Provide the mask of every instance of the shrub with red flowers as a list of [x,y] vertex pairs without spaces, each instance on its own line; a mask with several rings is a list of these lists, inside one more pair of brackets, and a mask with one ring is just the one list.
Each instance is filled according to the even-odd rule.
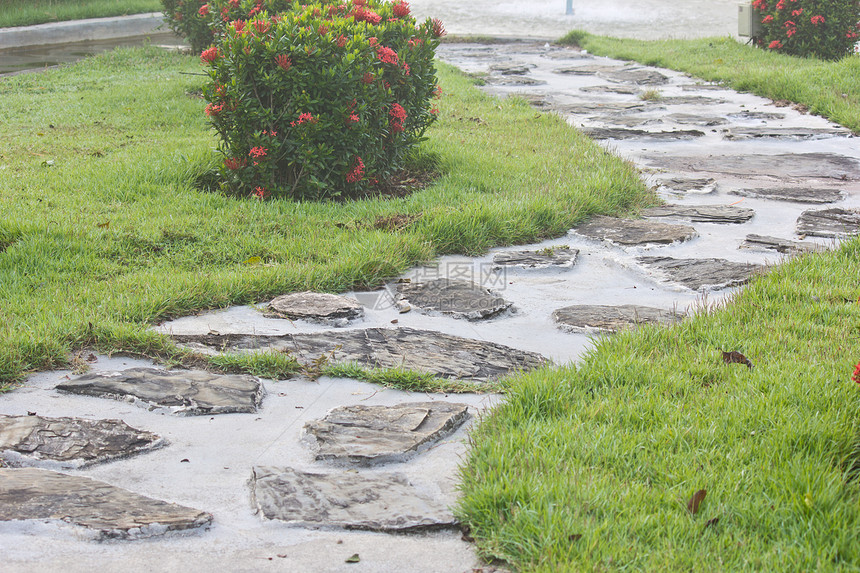
[[[260,12],[250,18],[231,21],[218,32],[215,45],[200,54],[210,79],[203,89],[209,120],[220,136],[220,151],[225,159],[220,170],[224,190],[248,196],[285,196],[310,199],[361,195],[372,180],[381,180],[401,169],[410,150],[422,139],[424,131],[435,119],[430,102],[437,90],[434,61],[440,25],[430,20],[418,25],[402,0],[392,4],[383,0],[347,0],[343,2],[296,4],[281,13]],[[218,2],[230,4],[225,0],[215,0],[209,14],[218,9]],[[243,0],[241,7],[247,8],[254,0]]]
[[753,0],[752,5],[757,11],[757,16],[761,22],[760,31],[753,39],[756,45],[791,55],[804,57],[808,56],[831,60],[839,59],[852,53],[854,44],[860,39],[860,0]]

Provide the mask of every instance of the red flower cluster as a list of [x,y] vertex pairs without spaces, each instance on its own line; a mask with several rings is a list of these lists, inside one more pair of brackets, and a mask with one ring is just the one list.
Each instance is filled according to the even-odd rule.
[[347,118],[345,122],[348,128],[350,126],[353,124],[357,123],[361,120],[360,119],[355,113],[351,113]]
[[350,183],[354,183],[359,181],[363,179],[364,175],[364,166],[363,162],[361,158],[357,156],[354,166],[345,176],[346,181]]
[[328,26],[322,24],[318,27],[317,31],[319,35],[326,35],[329,30]]
[[860,384],[860,362],[858,362],[858,363],[855,367],[855,369],[852,376],[852,379],[855,383]]
[[205,114],[208,116],[215,116],[219,114],[223,109],[223,104],[219,104],[209,103],[205,109]]
[[393,12],[398,18],[402,18],[410,14],[410,8],[407,2],[401,0],[401,1],[393,5]]
[[253,22],[253,26],[259,34],[265,34],[271,29],[271,25],[268,21],[257,20]]
[[378,59],[384,63],[395,65],[399,64],[398,56],[396,52],[392,49],[384,46],[382,46],[377,49],[377,55]]
[[254,197],[261,200],[265,198],[266,197],[268,193],[267,189],[260,186],[257,186],[254,191],[253,194]]
[[375,25],[380,23],[382,19],[380,15],[373,11],[362,8],[355,9],[353,16],[355,21],[359,22],[363,21]]
[[233,27],[237,33],[245,33],[245,28],[246,22],[242,20],[237,20],[231,23]]
[[295,127],[304,123],[309,123],[314,124],[318,122],[318,118],[314,118],[312,114],[308,112],[303,112],[305,113],[300,114],[297,120],[291,122],[290,125]]
[[824,16],[820,15],[815,15],[817,16],[813,16],[810,20],[813,25],[817,25],[825,22],[825,20]]
[[772,15],[768,15],[764,17],[761,22],[764,23],[769,23],[773,21],[774,19]]
[[210,11],[210,6],[207,4],[203,4],[198,11],[198,14],[203,17],[207,16],[208,15]]
[[447,33],[441,20],[433,18],[432,23],[432,33],[434,37],[438,38],[443,36]]
[[275,57],[275,61],[277,65],[285,71],[290,69],[292,65],[292,60],[286,55],[282,54]]
[[336,45],[340,48],[346,47],[345,46],[347,42],[347,38],[343,35],[339,35],[336,40]]
[[232,158],[227,158],[224,163],[226,168],[232,170],[237,170],[246,166],[248,160],[244,159]]
[[366,72],[363,75],[362,79],[363,83],[368,84],[372,84],[375,79],[375,77],[372,73]]
[[403,123],[407,116],[405,109],[398,103],[393,103],[389,112],[391,129],[393,133],[401,132],[404,130]]
[[204,63],[211,63],[218,59],[220,55],[217,48],[213,46],[202,52],[201,57],[201,61]]
[[774,40],[767,46],[771,49],[778,49],[783,47],[783,45],[780,41],[776,40]]
[[260,146],[251,148],[248,156],[258,159],[266,156],[268,150]]
[[240,4],[240,0],[229,0],[229,2],[230,6],[234,8],[238,8]]

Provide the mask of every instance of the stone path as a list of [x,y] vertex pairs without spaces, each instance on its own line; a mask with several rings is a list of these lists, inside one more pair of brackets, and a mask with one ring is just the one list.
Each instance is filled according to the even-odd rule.
[[[826,249],[860,229],[860,144],[825,120],[772,106],[764,99],[694,82],[681,74],[618,62],[540,43],[509,43],[496,45],[444,44],[438,56],[470,72],[489,76],[485,91],[501,97],[523,97],[541,113],[556,112],[641,168],[644,178],[669,205],[644,212],[645,219],[594,218],[558,239],[474,257],[451,256],[414,270],[379,291],[343,293],[340,297],[302,293],[252,307],[239,307],[164,323],[156,328],[200,353],[288,353],[310,368],[321,361],[354,363],[363,367],[406,368],[454,380],[489,381],[516,370],[578,359],[594,336],[647,323],[669,324],[731,294],[758,272],[791,254]],[[471,421],[499,401],[499,396],[474,394],[450,396],[396,391],[348,379],[321,378],[280,381],[172,370],[142,360],[97,356],[90,373],[48,372],[32,376],[24,387],[0,397],[0,505],[0,529],[5,565],[16,571],[84,570],[95,557],[105,569],[187,568],[189,554],[196,569],[328,571],[469,571],[483,567],[461,537],[450,509],[456,499],[456,471]],[[658,99],[639,98],[644,89],[660,91]],[[101,538],[122,538],[122,543],[94,544]]]

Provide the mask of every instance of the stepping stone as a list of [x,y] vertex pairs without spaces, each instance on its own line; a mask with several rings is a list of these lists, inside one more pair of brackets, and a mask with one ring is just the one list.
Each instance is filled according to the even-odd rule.
[[663,309],[633,305],[607,306],[599,305],[574,305],[555,310],[552,315],[555,322],[564,330],[575,332],[615,332],[627,327],[643,324],[671,324],[681,320],[684,315]]
[[620,125],[630,127],[637,127],[647,125],[661,124],[663,122],[658,118],[634,116],[603,115],[589,118],[605,124],[609,124]]
[[378,531],[401,532],[456,527],[457,521],[443,501],[412,485],[404,474],[396,473],[358,473],[354,471],[324,474],[305,472],[288,467],[281,468],[258,466],[253,468],[251,481],[253,504],[264,518],[307,527],[337,527]]
[[607,127],[599,127],[595,128],[584,128],[580,130],[593,139],[601,140],[606,139],[615,139],[619,140],[636,139],[652,139],[673,141],[686,140],[704,136],[703,132],[696,130],[649,131],[644,130]]
[[579,253],[579,249],[572,249],[568,247],[560,247],[556,248],[549,248],[536,251],[531,251],[527,250],[503,252],[496,254],[493,259],[494,267],[499,268],[509,266],[515,266],[523,268],[532,268],[536,269],[545,268],[552,266],[562,268],[567,268],[573,266]]
[[674,217],[687,219],[694,222],[738,224],[746,222],[754,217],[755,210],[728,205],[665,205],[646,209],[641,214],[646,217]]
[[842,199],[842,193],[837,189],[815,188],[802,187],[804,188],[781,187],[775,188],[736,189],[730,191],[731,194],[743,196],[790,202],[823,204],[835,202]]
[[821,252],[827,250],[824,246],[812,243],[805,243],[773,237],[754,234],[748,234],[739,248],[763,250],[774,250],[781,253],[792,255],[803,254],[813,252]]
[[759,120],[768,121],[785,119],[786,115],[784,113],[774,112],[743,111],[742,111],[740,112],[728,114],[728,118],[747,120]]
[[364,308],[359,302],[351,298],[327,293],[299,292],[280,296],[271,301],[267,307],[270,316],[295,320],[307,320],[316,322],[333,323],[337,326],[345,326],[349,321],[364,316]]
[[661,85],[668,82],[669,78],[663,74],[655,70],[643,69],[615,69],[597,72],[600,77],[606,80],[627,83],[633,83],[639,85]]
[[716,180],[711,178],[693,178],[675,177],[660,182],[659,185],[661,187],[677,193],[687,193],[708,194],[714,192],[717,186]]
[[677,123],[685,125],[694,125],[703,127],[707,127],[721,125],[728,122],[725,118],[717,116],[707,116],[683,113],[673,113],[665,116],[665,119]]
[[553,60],[570,60],[593,59],[592,55],[578,51],[568,50],[554,50],[556,51],[544,52],[541,53],[541,57]]
[[714,91],[727,89],[721,85],[715,84],[685,84],[680,86],[683,91]]
[[538,80],[530,77],[518,76],[512,75],[514,76],[484,76],[483,79],[488,84],[502,86],[531,86],[544,85],[548,82],[542,80]]
[[422,282],[397,284],[399,301],[428,312],[438,312],[456,318],[464,318],[470,320],[478,320],[492,317],[510,308],[513,303],[506,300],[492,291],[470,281],[443,278]]
[[656,100],[660,103],[668,105],[714,105],[726,103],[728,101],[724,99],[699,96],[663,96]]
[[579,88],[582,91],[588,93],[608,93],[628,95],[635,95],[642,91],[638,87],[622,85],[596,85],[594,86],[587,86]]
[[860,180],[860,161],[849,157],[828,153],[806,153],[800,154],[760,155],[754,154],[726,156],[667,156],[653,159],[659,162],[661,167],[674,170],[697,172],[706,172],[745,176],[768,176],[780,178],[827,178]]
[[0,459],[9,467],[39,466],[55,469],[65,469],[78,468],[134,455],[164,446],[166,442],[156,434],[136,429],[119,420],[95,420],[72,418],[52,418],[37,416],[16,416],[0,415]]
[[676,259],[668,257],[649,257],[637,257],[638,261],[661,272],[670,280],[681,284],[695,290],[705,287],[710,287],[716,289],[745,284],[755,273],[761,269],[762,265],[746,263],[739,263],[717,258],[695,259]]
[[860,233],[860,210],[852,210],[836,208],[821,210],[808,210],[802,213],[796,224],[796,233],[802,235],[835,238],[841,238]]
[[99,540],[144,538],[163,534],[168,532],[195,529],[211,524],[213,518],[211,514],[194,509],[146,497],[90,478],[31,468],[17,469],[0,469],[0,521],[52,521],[71,524],[83,528],[89,536]]
[[523,75],[529,73],[530,69],[536,66],[532,65],[517,64],[505,63],[501,63],[499,64],[494,64],[489,67],[490,71],[498,73],[502,75]]
[[688,240],[696,236],[695,228],[684,225],[675,225],[640,219],[626,219],[600,216],[596,216],[574,229],[577,233],[593,239],[608,240],[621,245],[666,244]]
[[469,339],[437,332],[407,328],[368,328],[370,329],[272,336],[260,335],[173,335],[174,341],[212,356],[222,352],[241,352],[273,350],[287,352],[302,364],[311,365],[325,355],[333,363],[356,363],[367,368],[401,368],[433,375],[442,378],[484,381],[494,379],[521,370],[528,370],[545,365],[548,361],[538,354],[519,350],[494,343]]
[[89,374],[56,386],[57,390],[76,394],[129,401],[153,410],[161,407],[181,415],[206,415],[228,413],[255,413],[263,400],[264,390],[257,378],[246,375],[220,375],[202,371],[168,371],[151,368],[134,368],[118,372]]
[[612,113],[634,113],[656,108],[643,102],[584,102],[576,104],[569,104],[553,106],[554,110],[560,113],[577,114]]
[[319,448],[314,459],[347,462],[366,466],[383,463],[404,461],[409,455],[417,452],[420,447],[429,445],[456,431],[469,417],[467,405],[440,401],[407,403],[390,406],[368,406],[358,405],[335,408],[322,420],[305,423],[305,431],[314,438]]
[[827,128],[779,127],[734,127],[724,131],[723,138],[729,140],[769,139],[788,140],[810,140],[837,137],[846,137],[851,136],[851,132],[844,129]]
[[601,72],[607,72],[622,69],[616,66],[598,65],[588,64],[590,65],[582,65],[559,68],[553,71],[554,73],[564,75],[571,75],[586,76],[595,75]]

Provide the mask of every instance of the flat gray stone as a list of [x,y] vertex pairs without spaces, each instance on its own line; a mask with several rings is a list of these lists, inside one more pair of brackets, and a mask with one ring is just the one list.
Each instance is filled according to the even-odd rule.
[[575,305],[562,308],[553,312],[553,319],[562,329],[575,332],[614,332],[640,324],[670,324],[680,321],[684,316],[669,310],[635,305],[606,306],[602,305]]
[[49,521],[63,522],[83,528],[92,537],[99,540],[140,538],[160,535],[168,532],[194,529],[209,525],[213,519],[211,514],[194,509],[150,498],[86,477],[68,475],[34,468],[14,469],[0,469],[0,521]]
[[767,139],[790,140],[809,140],[851,136],[851,132],[845,129],[827,128],[781,127],[734,127],[724,130],[723,138],[730,140]]
[[728,89],[718,84],[685,84],[680,86],[683,91],[716,91]]
[[457,318],[472,320],[485,319],[496,315],[510,308],[513,304],[490,290],[470,281],[443,278],[422,282],[398,283],[397,290],[400,301],[428,312],[437,312]]
[[730,191],[731,194],[742,196],[801,203],[808,203],[823,204],[835,202],[842,199],[842,193],[837,189],[799,187],[779,187],[773,188],[735,189]]
[[768,176],[780,178],[811,178],[860,179],[860,161],[852,158],[830,153],[806,153],[799,154],[758,155],[754,154],[721,156],[664,156],[654,159],[663,168],[682,171],[719,173],[743,176]]
[[781,253],[792,255],[803,254],[813,252],[821,252],[828,249],[818,244],[793,241],[769,236],[765,236],[754,234],[748,234],[740,248],[763,250],[774,250]]
[[726,103],[728,101],[724,99],[701,96],[663,96],[656,100],[660,103],[667,105],[714,105]]
[[583,103],[563,104],[556,105],[552,108],[560,113],[577,114],[612,113],[635,113],[655,108],[644,102],[581,102]]
[[589,118],[600,122],[605,125],[619,125],[629,127],[637,127],[649,125],[662,124],[663,122],[658,118],[632,115],[634,116],[616,115],[602,115]]
[[494,64],[489,67],[490,71],[502,75],[523,75],[529,73],[530,69],[534,67],[534,65],[519,64],[511,63],[501,63],[497,64]]
[[720,288],[745,284],[763,266],[755,264],[734,262],[715,258],[695,259],[676,259],[669,257],[657,257],[649,256],[636,258],[639,262],[664,274],[668,280],[679,283],[692,289],[697,290],[703,287]]
[[191,415],[204,415],[228,413],[256,413],[265,391],[257,378],[246,375],[222,375],[201,371],[168,371],[151,368],[133,368],[119,372],[88,374],[56,386],[57,390],[77,394],[130,401],[151,409],[164,408],[178,414]]
[[514,75],[501,75],[497,76],[492,75],[488,76],[484,76],[483,78],[487,84],[502,86],[531,86],[544,85],[548,82],[530,77]]
[[281,468],[258,466],[253,469],[251,481],[253,504],[264,518],[307,527],[337,527],[378,531],[399,532],[455,527],[457,522],[445,503],[411,484],[404,474],[396,473],[339,472],[329,474],[304,472],[288,467]]
[[666,179],[659,182],[659,186],[673,192],[682,194],[686,193],[707,194],[714,192],[717,186],[716,180],[712,178],[703,178],[673,177],[675,178]]
[[553,70],[554,73],[564,75],[590,76],[595,75],[600,72],[605,72],[618,70],[622,68],[617,66],[594,64],[582,65],[570,66]]
[[554,60],[571,60],[594,59],[591,54],[581,52],[581,51],[573,49],[558,49],[560,50],[543,51],[540,55],[544,58]]
[[768,121],[785,119],[786,115],[784,113],[776,112],[741,111],[740,112],[728,114],[728,118],[747,120],[757,120]]
[[642,90],[636,86],[618,85],[614,84],[612,85],[598,85],[581,87],[580,90],[587,93],[607,93],[629,95],[636,95]]
[[94,420],[74,418],[51,418],[39,416],[16,416],[0,415],[0,458],[8,467],[40,466],[52,469],[63,469],[78,468],[138,454],[163,446],[166,442],[156,434],[136,429],[119,420]]
[[364,315],[364,308],[357,300],[347,297],[326,293],[305,292],[286,294],[273,299],[267,306],[268,314],[278,317],[294,320],[302,319],[319,322],[337,322],[346,321],[358,318]]
[[274,350],[287,352],[303,364],[310,365],[324,355],[333,363],[356,363],[369,368],[402,368],[433,375],[441,378],[483,381],[493,379],[521,370],[528,370],[545,365],[548,361],[540,355],[489,342],[474,340],[442,333],[408,328],[371,328],[359,330],[342,330],[303,334],[291,334],[275,336],[234,334],[220,335],[173,335],[174,340],[190,348],[213,355],[223,351],[234,352],[249,352]]
[[655,218],[666,217],[687,219],[693,222],[701,222],[735,224],[747,222],[755,216],[755,210],[728,205],[664,205],[646,209],[642,212],[642,216]]
[[347,462],[364,466],[392,462],[401,462],[419,450],[427,447],[455,431],[469,418],[468,406],[464,404],[437,401],[407,403],[390,406],[369,406],[359,405],[339,407],[328,413],[324,419],[305,423],[305,431],[317,442],[316,460]]
[[860,210],[836,208],[820,210],[808,210],[802,213],[796,224],[796,233],[802,235],[835,238],[842,238],[860,233]]
[[695,228],[684,225],[676,225],[641,219],[628,219],[600,216],[596,216],[574,229],[578,233],[590,238],[611,241],[622,245],[665,244],[688,240],[696,236]]
[[694,139],[706,135],[698,130],[684,130],[652,131],[611,127],[596,127],[594,128],[584,128],[580,130],[593,139],[601,140],[606,139],[615,139],[619,140],[636,139],[645,139],[675,141]]
[[627,83],[632,83],[638,85],[661,85],[669,82],[669,78],[663,74],[655,70],[647,69],[614,69],[599,71],[598,76],[604,79],[611,81]]
[[494,266],[498,268],[512,266],[537,269],[551,267],[567,268],[573,266],[579,253],[579,249],[572,249],[568,247],[558,247],[534,251],[525,250],[502,252],[494,255],[493,262]]
[[726,124],[727,120],[723,117],[717,116],[708,116],[684,113],[673,113],[665,116],[665,119],[683,125],[692,125],[704,127],[708,127]]

